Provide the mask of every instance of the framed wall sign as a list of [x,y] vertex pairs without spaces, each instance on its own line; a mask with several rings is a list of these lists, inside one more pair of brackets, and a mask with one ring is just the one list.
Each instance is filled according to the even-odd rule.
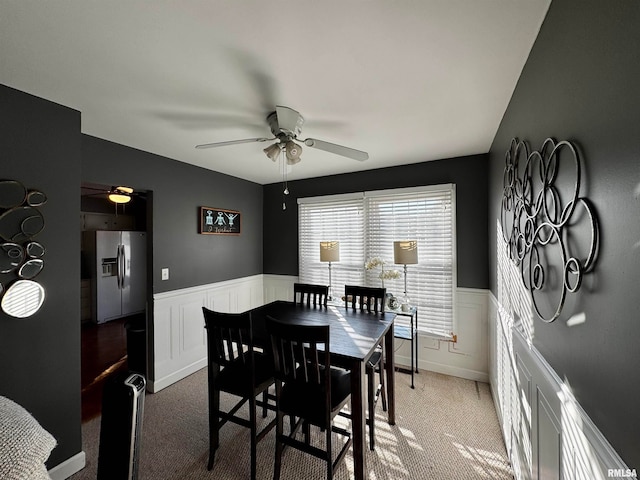
[[200,234],[239,235],[241,232],[241,213],[238,211],[202,206],[200,209]]

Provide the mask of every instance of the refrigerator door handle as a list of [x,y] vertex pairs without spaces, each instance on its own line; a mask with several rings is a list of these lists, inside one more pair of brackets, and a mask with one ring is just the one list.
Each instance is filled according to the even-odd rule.
[[117,265],[118,271],[117,280],[118,288],[123,290],[124,282],[124,261],[123,263],[124,252],[123,245],[118,245],[117,254]]
[[125,279],[127,278],[126,271],[126,259],[125,250],[125,246],[124,244],[120,246],[121,248],[121,260],[122,264],[121,283],[121,288],[124,289],[125,287]]

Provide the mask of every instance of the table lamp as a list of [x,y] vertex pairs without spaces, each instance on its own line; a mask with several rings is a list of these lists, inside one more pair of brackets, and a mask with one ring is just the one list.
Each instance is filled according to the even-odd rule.
[[320,243],[320,262],[328,262],[329,274],[329,291],[328,300],[333,300],[332,291],[331,264],[340,260],[339,249],[339,241],[324,241]]
[[409,304],[409,299],[407,295],[407,265],[418,263],[418,259],[417,240],[404,240],[402,241],[394,241],[394,263],[400,265],[400,264],[404,266],[404,296],[402,300],[401,307],[403,311],[408,311],[410,307]]

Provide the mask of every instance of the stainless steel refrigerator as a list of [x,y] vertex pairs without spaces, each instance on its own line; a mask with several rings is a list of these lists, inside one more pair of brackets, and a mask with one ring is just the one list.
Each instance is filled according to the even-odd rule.
[[92,285],[92,297],[93,319],[98,323],[102,323],[129,315],[144,312],[146,304],[146,275],[147,270],[146,253],[146,233],[131,231],[84,231],[83,250],[87,256],[86,260],[91,269]]

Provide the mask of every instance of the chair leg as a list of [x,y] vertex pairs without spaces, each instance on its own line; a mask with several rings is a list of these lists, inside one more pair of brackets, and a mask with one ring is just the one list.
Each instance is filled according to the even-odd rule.
[[387,399],[386,395],[385,376],[386,374],[384,366],[384,362],[381,362],[379,372],[380,376],[381,394],[382,405],[383,411],[387,412]]
[[369,430],[370,450],[374,450],[375,448],[375,387],[374,383],[375,379],[375,371],[371,371],[368,367],[367,370],[367,393],[369,425]]
[[333,477],[333,466],[332,443],[332,430],[331,425],[326,429],[326,449],[327,471],[327,480],[331,480]]
[[309,423],[305,421],[303,424],[303,427],[304,435],[305,442],[308,446],[310,443],[310,425]]
[[268,389],[267,389],[263,391],[262,396],[263,403],[262,414],[263,418],[266,418],[267,416],[268,411],[267,407],[268,397]]
[[250,418],[251,452],[251,480],[256,480],[256,469],[257,447],[257,415],[256,408],[257,410],[256,398],[253,396],[250,397],[249,402],[250,413],[249,414]]
[[279,480],[280,476],[281,468],[281,464],[283,448],[283,444],[281,438],[283,435],[283,414],[279,411],[277,411],[276,417],[276,443],[274,465],[274,471],[273,480]]
[[219,409],[219,398],[220,392],[210,387],[209,392],[209,456],[207,468],[208,470],[212,470],[215,458],[215,453],[219,445],[219,430],[220,426]]

